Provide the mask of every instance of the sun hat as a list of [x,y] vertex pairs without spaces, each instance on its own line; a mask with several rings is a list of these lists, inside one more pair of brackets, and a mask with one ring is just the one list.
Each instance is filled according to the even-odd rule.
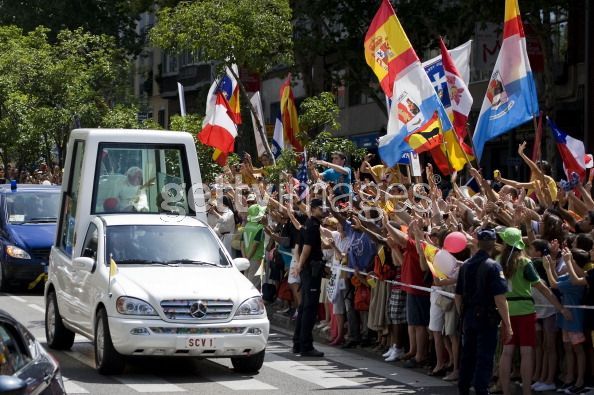
[[502,231],[498,233],[500,237],[504,242],[506,244],[519,250],[523,250],[525,248],[525,244],[522,239],[522,235],[520,229],[513,227],[509,227]]
[[266,207],[261,206],[258,204],[253,204],[248,208],[248,212],[247,221],[250,222],[260,222],[264,215],[266,210]]

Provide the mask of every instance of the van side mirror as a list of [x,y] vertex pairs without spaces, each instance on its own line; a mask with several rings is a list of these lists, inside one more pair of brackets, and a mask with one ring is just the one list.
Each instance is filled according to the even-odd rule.
[[250,263],[248,259],[244,258],[236,258],[232,260],[237,269],[241,272],[245,271],[250,267]]
[[13,376],[2,375],[0,378],[0,394],[11,395],[22,395],[26,393],[27,383],[23,380],[17,377]]
[[95,265],[95,261],[93,258],[85,257],[78,257],[73,260],[73,261],[72,265],[77,269],[78,269],[91,272],[94,271]]

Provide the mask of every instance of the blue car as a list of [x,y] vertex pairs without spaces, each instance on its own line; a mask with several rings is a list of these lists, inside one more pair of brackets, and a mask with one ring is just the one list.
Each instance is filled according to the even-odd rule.
[[40,282],[44,278],[47,268],[50,250],[55,238],[56,228],[56,220],[59,210],[60,186],[6,184],[0,186],[0,291],[16,285],[24,285],[30,288]]

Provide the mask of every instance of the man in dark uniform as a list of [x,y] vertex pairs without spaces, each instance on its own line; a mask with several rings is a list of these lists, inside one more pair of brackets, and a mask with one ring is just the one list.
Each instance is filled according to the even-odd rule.
[[504,342],[512,338],[512,332],[507,303],[505,295],[508,290],[507,283],[500,265],[489,257],[495,247],[496,233],[491,229],[484,229],[479,231],[477,236],[479,251],[462,265],[456,287],[455,303],[462,320],[462,344],[459,379],[458,384],[459,393],[465,395],[469,393],[469,388],[473,386],[477,395],[488,394],[488,387],[492,375],[494,355],[496,350],[498,327],[502,320],[502,334]]
[[300,274],[301,286],[301,302],[298,308],[298,313],[295,330],[293,338],[293,351],[307,357],[323,357],[324,353],[317,350],[313,347],[313,337],[312,333],[316,318],[319,299],[321,282],[323,271],[323,255],[321,245],[320,222],[324,216],[323,201],[320,199],[312,199],[310,206],[310,217],[305,223],[303,235],[303,245],[297,268]]

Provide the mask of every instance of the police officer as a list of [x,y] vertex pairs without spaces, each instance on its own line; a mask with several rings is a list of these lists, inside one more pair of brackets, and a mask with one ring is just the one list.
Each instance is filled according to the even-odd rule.
[[479,251],[464,263],[461,267],[456,287],[455,303],[462,320],[462,344],[459,379],[458,384],[459,393],[463,395],[469,394],[469,390],[472,385],[477,395],[488,394],[488,387],[492,373],[494,356],[496,350],[498,327],[502,320],[502,336],[506,342],[512,338],[512,332],[507,303],[505,295],[508,290],[507,283],[500,265],[490,257],[495,246],[496,234],[493,229],[484,229],[479,231],[477,235]]
[[323,357],[324,353],[317,350],[313,347],[313,337],[312,333],[316,318],[319,299],[321,282],[323,271],[323,255],[321,245],[320,222],[324,215],[323,201],[320,199],[312,199],[310,206],[310,217],[305,223],[303,235],[303,245],[299,259],[297,270],[299,271],[301,283],[301,302],[298,309],[298,314],[293,339],[293,352],[308,357]]

